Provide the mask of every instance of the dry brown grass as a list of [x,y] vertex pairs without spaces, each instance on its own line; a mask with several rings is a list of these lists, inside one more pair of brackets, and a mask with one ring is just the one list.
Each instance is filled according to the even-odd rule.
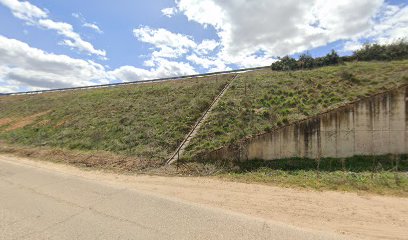
[[142,174],[168,176],[206,176],[219,173],[220,170],[213,165],[203,164],[192,162],[181,163],[172,165],[165,165],[160,161],[155,161],[139,159],[134,157],[121,155],[104,151],[86,151],[68,150],[59,148],[41,147],[32,147],[10,144],[8,144],[0,140],[0,154],[12,155],[13,156],[31,158],[29,159],[58,163],[72,165],[84,169],[96,169],[110,172],[128,174]]
[[0,141],[0,153],[7,154],[11,154],[22,157],[26,157],[48,161],[73,165],[79,167],[114,170],[120,172],[132,172],[145,169],[149,167],[158,167],[161,163],[152,163],[152,161],[144,161],[133,157],[118,155],[112,153],[100,151],[77,151],[43,147],[42,148],[10,145]]
[[5,126],[9,124],[13,121],[11,118],[3,118],[1,119],[0,120],[0,127]]
[[15,121],[14,122],[12,125],[5,129],[5,131],[11,131],[22,128],[31,124],[38,118],[49,113],[51,111],[45,111],[43,112],[37,113],[32,115],[21,118]]

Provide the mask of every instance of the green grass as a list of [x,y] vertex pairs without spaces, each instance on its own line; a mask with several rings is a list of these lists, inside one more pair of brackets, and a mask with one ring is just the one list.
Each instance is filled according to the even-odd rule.
[[232,169],[227,169],[226,173],[217,175],[224,179],[241,182],[252,183],[259,183],[278,186],[289,187],[294,187],[319,190],[331,190],[355,192],[365,192],[377,194],[402,196],[408,198],[408,155],[385,155],[383,156],[356,156],[343,159],[327,158],[321,159],[319,166],[315,160],[298,158],[269,161],[256,160],[236,163]]
[[252,183],[257,183],[287,187],[294,187],[321,190],[331,190],[357,192],[365,192],[386,195],[392,195],[408,197],[408,173],[386,171],[374,172],[367,171],[359,172],[338,171],[326,172],[319,172],[311,170],[295,170],[291,171],[277,170],[266,168],[262,168],[252,172],[228,173],[219,175],[220,178],[233,181]]
[[[160,83],[124,86],[114,88],[50,93],[36,95],[0,97],[0,140],[12,144],[28,146],[42,146],[76,150],[100,150],[147,160],[163,161],[173,152],[196,121],[233,75],[222,76]],[[274,72],[269,69],[243,73],[234,81],[186,150],[184,157],[189,160],[198,160],[202,154],[229,144],[243,138],[270,131],[276,127],[332,109],[352,101],[408,83],[408,60],[385,62],[352,62],[341,65],[302,71],[282,72]]]
[[[123,155],[137,157],[141,159],[163,161],[172,153],[202,113],[208,107],[215,97],[232,77],[232,75],[223,75],[223,76],[137,85],[133,85],[102,89],[48,93],[36,95],[14,96],[0,97],[0,139],[8,143],[27,146],[43,146],[76,150],[101,150]],[[39,113],[45,114],[37,117],[32,116]]]
[[332,109],[352,101],[408,83],[408,60],[403,61],[381,62],[352,62],[337,66],[325,67],[309,70],[286,72],[273,72],[269,69],[241,74],[233,83],[190,144],[186,150],[185,158],[193,160],[197,159],[203,154],[207,152],[235,142],[240,139],[269,131],[279,126],[317,114],[327,110]]

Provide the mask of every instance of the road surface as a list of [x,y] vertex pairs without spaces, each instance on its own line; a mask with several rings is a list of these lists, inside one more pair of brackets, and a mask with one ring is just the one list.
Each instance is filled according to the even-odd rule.
[[158,196],[108,183],[95,181],[68,173],[51,170],[0,159],[0,239],[149,239],[296,239],[344,239],[339,236],[305,230],[278,223],[272,223],[264,220],[214,208],[209,208],[199,205]]

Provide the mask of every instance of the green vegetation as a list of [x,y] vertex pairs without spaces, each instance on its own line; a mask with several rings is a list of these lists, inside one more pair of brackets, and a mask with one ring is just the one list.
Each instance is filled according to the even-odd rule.
[[360,191],[381,194],[388,194],[402,196],[408,196],[408,155],[397,156],[393,155],[386,155],[384,156],[359,156],[342,159],[327,158],[321,159],[319,166],[319,171],[317,171],[317,161],[310,159],[302,159],[298,158],[277,160],[273,161],[250,161],[238,163],[238,169],[220,175],[221,178],[235,181],[278,185],[286,187],[296,187],[323,190]]
[[160,161],[167,159],[188,132],[191,127],[208,107],[215,97],[232,77],[231,75],[195,79],[123,86],[113,88],[60,92],[32,95],[0,97],[0,139],[6,143],[37,147],[42,146],[85,151],[94,150],[105,151],[151,161],[151,160]]
[[[267,69],[243,73],[231,83],[230,87],[188,146],[181,162],[171,171],[192,174],[211,174],[226,170],[220,177],[228,180],[327,190],[357,191],[408,196],[408,156],[378,156],[354,157],[342,160],[326,158],[319,162],[309,159],[289,159],[270,161],[251,161],[239,163],[224,162],[200,162],[206,153],[229,144],[234,144],[244,138],[270,131],[276,128],[320,113],[377,93],[408,84],[408,60],[394,61],[348,62],[339,65],[296,71],[273,71]],[[158,173],[158,168],[171,154],[214,99],[231,79],[233,75],[223,75],[204,78],[124,86],[112,88],[63,92],[18,96],[0,96],[0,152],[10,153],[80,166],[105,169],[123,172],[134,172],[141,171]],[[304,68],[309,68],[308,57],[302,56]]]
[[403,40],[398,41],[387,45],[375,44],[366,44],[360,49],[354,52],[351,56],[340,57],[333,49],[330,53],[323,57],[314,58],[307,53],[305,54],[301,54],[298,60],[295,59],[289,56],[286,56],[271,64],[271,69],[275,71],[289,71],[296,70],[309,69],[326,66],[336,65],[342,63],[346,61],[371,61],[375,60],[380,61],[405,60],[408,59],[408,42]]
[[374,44],[366,44],[360,49],[354,52],[353,56],[350,58],[360,61],[368,61],[377,60],[382,61],[399,60],[408,59],[408,42],[402,40],[388,45]]
[[336,52],[333,49],[332,52],[323,57],[314,58],[310,55],[306,53],[301,55],[298,60],[288,56],[278,59],[280,60],[273,63],[272,62],[271,69],[275,71],[288,71],[304,69],[310,69],[318,67],[328,66],[335,65],[342,63],[342,60]]
[[406,197],[408,196],[408,176],[406,173],[385,171],[379,172],[374,172],[369,171],[359,172],[334,171],[330,172],[318,172],[311,170],[300,170],[290,171],[276,170],[268,168],[263,168],[255,171],[244,173],[228,173],[220,175],[221,178],[234,181],[250,183],[257,183],[268,184],[286,187],[295,187],[311,189],[324,190],[350,191],[354,192],[358,191],[379,194],[396,195]]
[[296,158],[276,160],[267,161],[259,160],[254,160],[236,163],[240,172],[256,171],[261,168],[268,168],[277,170],[290,171],[303,170],[307,171],[312,170],[327,171],[325,172],[336,171],[361,172],[368,171],[399,171],[408,172],[408,155],[402,155],[398,156],[392,155],[386,155],[382,156],[356,156],[342,159],[330,158],[321,158],[318,168],[318,162],[313,159]]
[[408,83],[408,60],[400,61],[378,62],[351,62],[341,65],[291,72],[274,72],[269,69],[241,74],[231,85],[229,89],[212,112],[210,116],[187,148],[185,158],[197,160],[207,152],[238,141],[243,138],[270,131],[275,128],[340,106],[367,96]]

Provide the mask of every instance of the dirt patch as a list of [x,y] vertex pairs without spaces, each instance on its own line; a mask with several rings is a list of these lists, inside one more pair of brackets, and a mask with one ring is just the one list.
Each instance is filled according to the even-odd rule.
[[118,155],[112,153],[100,151],[78,151],[44,147],[33,147],[10,145],[0,141],[0,153],[8,153],[23,157],[27,157],[61,163],[70,164],[78,167],[109,170],[117,172],[124,172],[122,173],[149,171],[149,169],[157,169],[164,164],[158,161],[146,160],[140,159],[133,157]]
[[35,114],[21,118],[14,122],[11,126],[6,129],[6,131],[10,131],[22,128],[34,122],[37,118],[42,116],[52,111],[50,110],[48,111],[46,111]]
[[58,122],[54,127],[55,128],[59,128],[63,126],[67,121],[68,120],[62,120]]
[[37,123],[36,125],[40,126],[44,126],[48,125],[51,121],[47,119],[46,119],[44,120],[43,120]]
[[327,232],[334,232],[343,234],[350,238],[365,239],[408,239],[408,209],[407,198],[390,197],[367,195],[359,195],[354,193],[324,192],[300,190],[253,184],[229,182],[207,177],[173,177],[137,175],[122,175],[98,171],[83,171],[74,167],[48,162],[37,161],[9,156],[0,156],[1,160],[17,162],[21,164],[26,164],[37,167],[45,168],[95,180],[102,183],[112,184],[160,195],[166,197],[201,204],[206,206],[220,208],[262,218],[266,221],[280,222],[303,228]]
[[10,118],[4,118],[0,119],[0,127],[10,124],[13,120]]

